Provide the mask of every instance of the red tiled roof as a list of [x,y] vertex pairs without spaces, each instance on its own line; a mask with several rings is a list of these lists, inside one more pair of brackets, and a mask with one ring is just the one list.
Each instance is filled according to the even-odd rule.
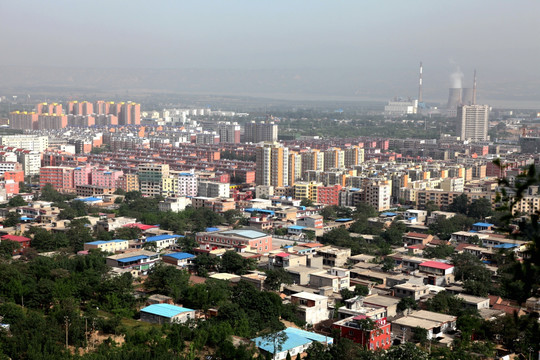
[[429,267],[433,268],[446,270],[454,267],[453,265],[435,261],[427,261],[420,264],[418,265],[421,266]]
[[283,252],[277,254],[274,256],[281,257],[286,257],[290,256],[290,254]]

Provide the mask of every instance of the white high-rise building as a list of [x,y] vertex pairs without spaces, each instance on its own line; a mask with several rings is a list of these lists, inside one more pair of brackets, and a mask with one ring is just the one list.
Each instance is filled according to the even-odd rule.
[[289,185],[289,149],[278,143],[261,143],[256,149],[256,185],[271,185],[277,187],[285,186]]
[[488,127],[489,105],[463,105],[458,107],[457,116],[457,134],[462,141],[468,140],[473,141],[483,141],[488,140]]

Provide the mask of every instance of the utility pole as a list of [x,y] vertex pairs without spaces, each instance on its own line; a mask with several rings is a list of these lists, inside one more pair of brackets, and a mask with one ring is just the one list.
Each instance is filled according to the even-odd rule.
[[65,324],[65,344],[67,350],[68,348],[68,336],[69,322],[69,318],[68,316],[64,316]]

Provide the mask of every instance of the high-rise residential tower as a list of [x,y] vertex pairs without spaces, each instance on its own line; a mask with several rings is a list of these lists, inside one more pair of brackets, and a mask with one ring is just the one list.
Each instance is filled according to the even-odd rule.
[[289,149],[278,143],[263,143],[258,146],[256,150],[256,162],[257,166],[256,171],[256,185],[271,185],[276,187],[287,186],[289,179]]
[[489,105],[463,105],[458,107],[457,118],[457,134],[461,140],[482,141],[488,140],[488,127]]

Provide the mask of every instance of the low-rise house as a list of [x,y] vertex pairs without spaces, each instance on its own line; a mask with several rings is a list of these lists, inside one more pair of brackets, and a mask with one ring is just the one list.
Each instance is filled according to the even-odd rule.
[[116,239],[114,240],[101,240],[89,242],[84,244],[84,250],[98,249],[105,252],[116,253],[114,252],[126,250],[129,248],[129,241],[121,239]]
[[243,280],[252,284],[259,290],[263,290],[264,288],[264,283],[266,279],[267,276],[263,274],[259,273],[255,272],[255,273],[246,274],[241,276],[241,280]]
[[272,250],[272,236],[259,231],[248,229],[237,229],[235,230],[229,230],[197,233],[196,240],[201,244],[207,244],[211,247],[226,248],[236,248],[242,246],[248,246],[259,254],[268,253]]
[[384,295],[376,294],[365,296],[363,302],[365,307],[366,306],[380,307],[385,309],[388,318],[391,318],[397,315],[397,305],[401,299],[396,297]]
[[431,285],[445,285],[453,282],[454,278],[453,271],[454,273],[454,266],[450,264],[445,263],[436,261],[425,261],[419,265],[419,271],[423,273],[427,274],[427,283]]
[[325,320],[329,319],[328,300],[327,296],[318,295],[306,292],[301,292],[291,295],[291,302],[298,305],[298,310],[300,318],[307,323],[313,325]]
[[411,232],[404,234],[402,238],[405,245],[425,245],[431,241],[433,240],[433,235],[423,234],[414,232]]
[[184,323],[190,320],[195,318],[195,310],[187,308],[177,306],[165,303],[159,303],[157,304],[153,304],[141,309],[140,314],[141,321],[152,323],[162,324],[167,323]]
[[274,336],[264,336],[251,339],[255,344],[263,353],[270,354],[272,359],[279,360],[286,359],[288,353],[294,359],[299,359],[304,356],[305,351],[310,347],[313,342],[319,342],[325,345],[333,344],[333,338],[311,332],[295,328],[287,328],[279,333],[284,334],[285,341],[278,346],[272,339]]
[[331,327],[339,330],[341,337],[347,338],[357,343],[370,350],[375,350],[388,349],[391,345],[391,324],[387,322],[386,317],[379,319],[371,319],[373,323],[369,322],[370,317],[366,315],[355,315],[336,322]]
[[169,247],[176,244],[176,243],[179,238],[183,238],[185,236],[179,235],[167,235],[162,235],[153,236],[146,238],[145,242],[148,243],[155,243],[156,245],[156,251],[160,251]]
[[355,297],[348,299],[343,302],[346,304],[338,309],[338,315],[339,319],[344,319],[353,316],[360,315],[364,315],[373,320],[378,320],[383,318],[387,318],[387,312],[385,308],[377,306],[368,306],[364,304],[364,296],[355,296]]
[[474,296],[466,294],[457,294],[456,297],[463,300],[466,306],[479,310],[484,309],[488,309],[490,306],[490,299],[488,298]]
[[19,244],[19,247],[13,251],[13,254],[21,254],[23,251],[31,246],[31,239],[23,236],[11,235],[7,234],[9,235],[4,235],[0,237],[0,242],[3,241],[11,241],[15,242]]
[[407,297],[411,298],[415,300],[419,300],[423,296],[429,294],[429,290],[428,286],[409,283],[405,283],[394,286],[394,292],[395,296],[402,298],[406,298]]
[[120,254],[110,256],[106,258],[106,262],[108,266],[125,269],[133,269],[137,270],[142,274],[146,274],[160,259],[160,254],[155,252],[144,250],[139,250],[135,251],[131,251]]
[[344,289],[350,289],[350,270],[334,267],[326,271],[323,271],[311,274],[309,281],[310,286],[318,288],[328,286],[332,288],[334,292],[339,292]]
[[414,328],[419,327],[427,330],[427,339],[429,340],[434,338],[443,337],[445,333],[455,330],[457,317],[423,310],[414,311],[408,315],[392,321],[392,331],[395,336],[406,341],[412,339],[414,332]]
[[182,268],[190,266],[195,258],[195,255],[183,252],[173,252],[175,253],[171,253],[162,255],[162,261],[165,263],[171,264]]
[[334,246],[325,246],[317,249],[317,254],[323,257],[323,265],[334,267],[344,267],[348,259],[351,255],[351,248],[346,248]]

